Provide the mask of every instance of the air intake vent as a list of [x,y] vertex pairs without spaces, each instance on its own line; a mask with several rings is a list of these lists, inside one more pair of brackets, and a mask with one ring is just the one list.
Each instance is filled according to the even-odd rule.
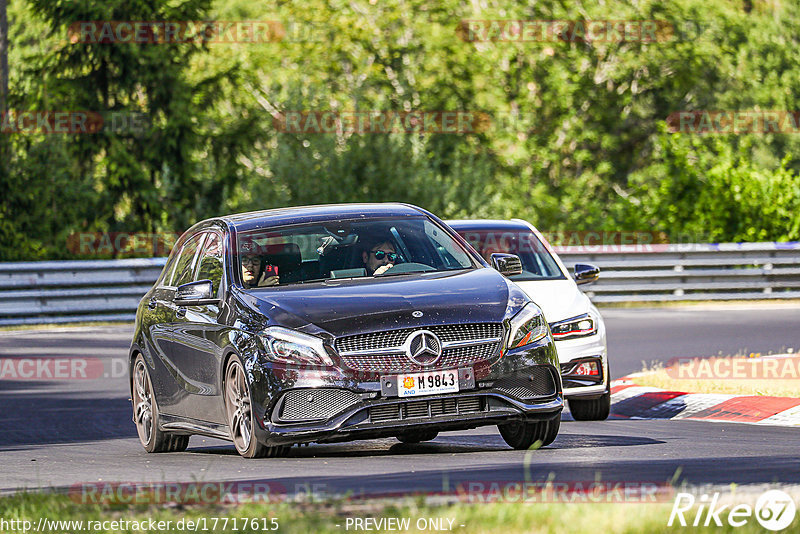
[[361,401],[361,397],[355,393],[344,389],[328,388],[317,388],[315,389],[304,389],[292,390],[285,395],[278,419],[283,422],[296,421],[326,420]]
[[530,399],[548,397],[555,395],[556,391],[556,385],[552,374],[548,368],[544,367],[535,367],[525,372],[498,380],[494,383],[493,387],[501,392],[514,397],[522,399]]
[[372,422],[380,422],[435,417],[445,415],[455,415],[481,412],[485,410],[486,404],[483,397],[467,397],[465,398],[452,398],[412,401],[374,407],[370,408],[370,418]]

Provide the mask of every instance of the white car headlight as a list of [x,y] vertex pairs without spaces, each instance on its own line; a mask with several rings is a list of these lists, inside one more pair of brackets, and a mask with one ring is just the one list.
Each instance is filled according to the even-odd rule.
[[590,312],[573,318],[551,324],[552,333],[555,340],[562,340],[593,335],[597,333],[598,325],[598,321]]
[[545,320],[542,310],[534,303],[529,303],[516,315],[510,321],[511,326],[508,349],[513,349],[525,346],[536,342],[548,335],[548,326]]
[[323,342],[320,338],[281,327],[269,327],[260,334],[268,358],[272,361],[281,363],[296,364],[300,363],[332,366],[333,364],[324,347]]

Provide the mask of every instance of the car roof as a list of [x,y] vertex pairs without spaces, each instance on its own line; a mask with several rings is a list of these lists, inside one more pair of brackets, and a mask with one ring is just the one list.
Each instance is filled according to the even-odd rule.
[[213,219],[220,220],[237,231],[245,231],[271,227],[320,222],[390,217],[411,217],[426,216],[427,212],[415,206],[398,203],[354,203],[350,204],[336,204],[290,207],[257,211],[228,215]]
[[469,220],[450,220],[444,221],[453,229],[459,231],[476,231],[474,230],[487,231],[524,230],[530,232],[530,227],[524,221],[518,220],[473,219]]

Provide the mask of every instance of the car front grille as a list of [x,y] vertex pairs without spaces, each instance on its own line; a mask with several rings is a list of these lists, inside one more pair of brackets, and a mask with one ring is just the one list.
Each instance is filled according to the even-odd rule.
[[505,377],[494,382],[493,387],[501,392],[514,397],[522,399],[529,399],[549,397],[555,395],[556,391],[556,384],[552,373],[545,367],[535,367],[523,373],[521,373],[511,376]]
[[[408,337],[423,328],[412,328],[342,337],[336,340],[335,347],[339,353],[345,366],[353,370],[377,372],[404,372],[421,370],[423,367],[411,361],[400,348]],[[445,348],[435,368],[441,369],[454,368],[472,365],[478,362],[490,359],[498,353],[501,347],[504,332],[503,325],[499,323],[475,323],[471,324],[446,325],[424,328],[434,333],[443,344],[452,343],[468,343],[463,346]],[[366,354],[354,353],[372,351]]]
[[427,418],[445,415],[454,415],[484,412],[487,405],[482,397],[467,397],[463,398],[451,398],[411,401],[370,407],[370,422],[377,422],[398,421],[417,418]]
[[344,389],[328,388],[314,388],[312,389],[304,389],[292,390],[285,395],[277,419],[282,422],[294,421],[295,422],[304,421],[325,420],[341,412],[351,406],[361,401],[361,396],[356,393]]

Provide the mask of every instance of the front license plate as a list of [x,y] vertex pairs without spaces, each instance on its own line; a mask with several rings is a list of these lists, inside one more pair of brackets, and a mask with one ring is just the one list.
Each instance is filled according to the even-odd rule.
[[440,371],[399,375],[397,378],[397,390],[400,397],[408,397],[457,392],[459,391],[459,377],[458,370],[449,370],[447,371]]

